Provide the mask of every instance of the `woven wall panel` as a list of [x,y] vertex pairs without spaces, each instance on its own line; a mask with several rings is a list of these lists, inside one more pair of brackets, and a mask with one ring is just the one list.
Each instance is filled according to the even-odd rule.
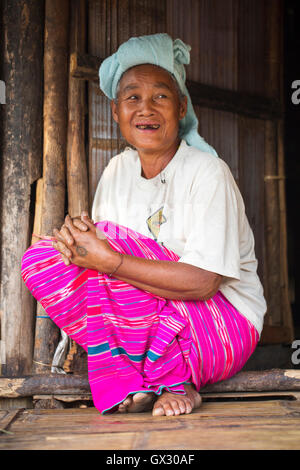
[[237,58],[238,2],[235,0],[203,0],[199,1],[189,0],[167,0],[167,17],[166,30],[173,38],[178,37],[191,46],[191,62],[187,69],[187,75],[189,79],[203,83],[233,90],[237,89]]

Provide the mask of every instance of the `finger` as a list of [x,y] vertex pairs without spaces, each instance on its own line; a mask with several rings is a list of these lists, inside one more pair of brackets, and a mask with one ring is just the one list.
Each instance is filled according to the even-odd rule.
[[53,242],[52,244],[53,248],[60,252],[61,254],[70,259],[72,257],[72,253],[71,250],[68,249],[63,242],[59,241],[57,242]]
[[86,231],[90,229],[89,228],[86,223],[85,223],[80,219],[76,218],[74,219],[73,220],[73,225],[77,228],[82,231]]
[[58,249],[63,256],[64,254],[67,258],[71,258],[73,256],[72,252],[63,242],[59,241],[57,242],[58,248]]
[[101,231],[97,226],[96,229],[96,234],[97,238],[101,239],[102,240],[107,240],[107,238],[104,233],[105,232]]
[[69,229],[64,223],[60,231],[60,233],[63,238],[62,242],[63,241],[66,244],[70,246],[74,244],[75,242],[74,238]]
[[81,214],[81,218],[85,218],[89,219],[93,224],[94,222],[89,216],[89,215],[87,211],[82,211]]
[[61,257],[65,265],[67,266],[71,264],[72,264],[69,258],[68,259],[65,255],[61,254]]
[[76,236],[80,234],[82,232],[74,225],[74,221],[79,219],[78,217],[73,219],[71,218],[69,214],[65,217],[65,222],[63,225],[64,228],[68,230],[69,235],[76,243]]
[[64,223],[63,228],[64,226],[68,229],[70,234],[73,238],[74,239],[80,232],[74,225],[72,220],[70,216],[68,214],[65,218],[65,225]]
[[58,240],[64,241],[64,240],[61,234],[60,235],[60,231],[56,228],[53,229],[53,234],[55,238],[58,242]]
[[60,241],[69,245],[73,245],[74,244],[74,240],[71,236],[69,230],[67,233],[67,228],[64,226],[63,225],[60,231],[57,228],[53,229],[53,234],[57,241]]
[[90,229],[93,225],[94,227],[94,222],[89,216],[87,212],[83,211],[81,214],[81,220],[86,224],[87,224]]

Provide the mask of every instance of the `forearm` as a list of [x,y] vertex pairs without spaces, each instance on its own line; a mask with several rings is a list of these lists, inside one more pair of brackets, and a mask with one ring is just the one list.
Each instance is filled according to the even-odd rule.
[[[222,277],[216,274],[188,264],[162,260],[150,260],[128,255],[123,255],[123,261],[121,265],[113,275],[118,279],[124,281],[139,288],[168,299],[187,300],[206,300],[214,295],[218,290]],[[112,271],[117,266],[120,259],[118,254],[114,252],[111,262]]]
[[109,274],[113,272],[115,277],[141,289],[169,299],[186,300],[206,300],[212,297],[217,291],[223,277],[217,274],[185,263],[163,260],[151,260],[126,254],[122,255],[122,261],[120,265],[120,254],[112,249],[103,234],[98,232],[93,223],[88,218],[84,218],[84,225],[89,229],[83,231],[81,220],[74,219],[74,225],[71,218],[67,216],[64,224],[60,231],[54,229],[55,241],[52,246],[59,251],[63,257],[65,264],[73,263],[79,266]]

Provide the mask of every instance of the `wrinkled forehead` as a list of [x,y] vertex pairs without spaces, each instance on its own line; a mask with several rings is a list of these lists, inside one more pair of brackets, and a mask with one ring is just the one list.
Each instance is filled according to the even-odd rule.
[[180,89],[177,81],[173,75],[168,71],[160,66],[149,64],[140,64],[142,65],[137,65],[126,70],[121,76],[117,86],[116,93],[116,97],[118,97],[119,93],[124,91],[125,88],[129,88],[135,84],[137,78],[147,80],[148,77],[154,84],[163,88],[169,88],[175,90],[182,99],[183,95]]

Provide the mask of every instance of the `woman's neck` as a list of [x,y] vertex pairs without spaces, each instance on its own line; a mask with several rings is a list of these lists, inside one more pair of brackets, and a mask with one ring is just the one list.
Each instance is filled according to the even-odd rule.
[[138,150],[138,152],[141,164],[141,176],[147,179],[153,178],[159,174],[168,164],[172,159],[176,153],[181,142],[179,141],[171,148],[162,152],[157,152],[153,153],[153,151],[146,152],[144,151]]

